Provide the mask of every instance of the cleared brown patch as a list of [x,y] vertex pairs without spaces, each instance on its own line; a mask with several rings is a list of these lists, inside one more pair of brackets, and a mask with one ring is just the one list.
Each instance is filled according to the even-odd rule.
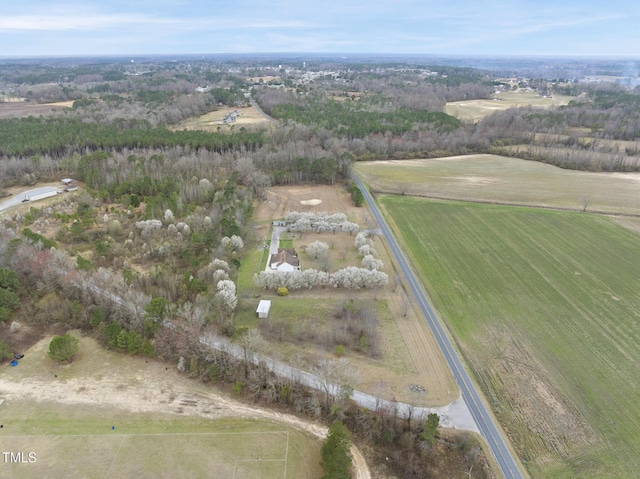
[[[266,200],[257,205],[254,217],[259,222],[275,220],[284,218],[285,213],[289,211],[311,212],[320,213],[344,213],[353,221],[365,226],[370,217],[366,209],[353,206],[350,196],[342,186],[317,185],[291,186],[279,186],[270,188],[267,192]],[[306,203],[312,200],[314,203]]]
[[[46,352],[52,336],[45,337],[25,352],[25,357],[17,368],[1,368],[0,373],[0,390],[7,401],[23,403],[27,409],[33,402],[46,405],[49,411],[58,411],[63,415],[65,407],[89,408],[94,411],[98,408],[111,417],[118,417],[118,410],[137,413],[156,414],[163,419],[178,415],[214,419],[226,417],[265,419],[300,429],[321,438],[325,437],[327,428],[321,425],[303,420],[291,415],[247,405],[234,400],[201,383],[187,378],[174,367],[169,367],[163,362],[106,351],[92,338],[82,336],[80,332],[73,330],[72,335],[80,338],[79,353],[71,364],[59,365],[48,358]],[[351,450],[357,470],[354,475],[359,479],[371,479],[369,469],[361,452],[354,445]]]
[[[184,129],[191,130],[199,130],[215,132],[219,131],[222,132],[238,129],[244,126],[266,125],[270,122],[264,117],[254,107],[241,107],[237,108],[225,107],[198,117],[187,119],[174,127],[175,131]],[[224,119],[234,111],[237,111],[236,121],[228,124],[224,124]]]
[[534,454],[538,462],[549,460],[555,455],[568,457],[597,443],[597,436],[584,417],[574,405],[554,385],[550,374],[537,359],[535,359],[523,342],[518,340],[505,331],[496,329],[483,332],[486,354],[491,356],[477,362],[484,364],[483,368],[477,368],[477,373],[481,379],[496,396],[488,398],[501,405],[497,412],[503,422],[511,425],[509,432],[514,446],[521,454]]
[[46,116],[56,112],[60,112],[65,108],[71,108],[73,105],[73,101],[69,101],[43,104],[33,104],[22,101],[13,101],[11,102],[0,102],[0,119],[17,118],[22,118],[32,115],[37,116],[41,115]]

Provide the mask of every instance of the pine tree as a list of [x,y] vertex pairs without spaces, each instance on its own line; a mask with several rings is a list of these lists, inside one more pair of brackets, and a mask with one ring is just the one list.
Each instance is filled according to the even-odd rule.
[[132,354],[136,354],[140,352],[142,348],[142,338],[139,334],[132,330],[128,334],[128,339],[127,348],[128,352]]
[[53,360],[59,362],[70,362],[79,349],[79,340],[68,333],[61,336],[55,336],[50,343],[48,355]]
[[126,330],[122,329],[118,335],[116,339],[116,343],[118,348],[122,350],[123,350],[127,349],[129,341],[129,336]]
[[350,453],[350,449],[351,445],[349,432],[346,426],[340,421],[336,421],[330,426],[327,438],[324,443],[321,449],[321,455],[322,459],[321,464],[325,472],[323,479],[350,479],[352,476],[350,471],[352,461]]

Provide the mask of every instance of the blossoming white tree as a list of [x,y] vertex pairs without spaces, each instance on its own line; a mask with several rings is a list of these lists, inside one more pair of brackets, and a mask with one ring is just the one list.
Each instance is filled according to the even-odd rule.
[[315,259],[327,257],[328,253],[329,247],[325,242],[316,241],[307,246],[305,252],[310,256]]

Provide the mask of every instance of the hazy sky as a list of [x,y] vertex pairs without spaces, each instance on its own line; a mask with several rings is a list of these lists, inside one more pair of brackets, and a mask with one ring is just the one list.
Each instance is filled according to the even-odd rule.
[[81,55],[120,55],[174,53],[258,53],[281,52],[452,54],[469,55],[596,55],[640,57],[640,2],[636,0],[474,0],[263,0],[152,0],[83,1],[79,0],[0,0],[0,56]]

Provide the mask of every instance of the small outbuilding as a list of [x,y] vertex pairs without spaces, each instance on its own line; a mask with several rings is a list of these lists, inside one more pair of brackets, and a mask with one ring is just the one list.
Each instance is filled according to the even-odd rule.
[[256,311],[258,315],[259,318],[267,318],[271,305],[271,301],[269,300],[260,300]]
[[63,190],[68,192],[77,190],[78,188],[76,181],[70,178],[66,178],[61,180]]

